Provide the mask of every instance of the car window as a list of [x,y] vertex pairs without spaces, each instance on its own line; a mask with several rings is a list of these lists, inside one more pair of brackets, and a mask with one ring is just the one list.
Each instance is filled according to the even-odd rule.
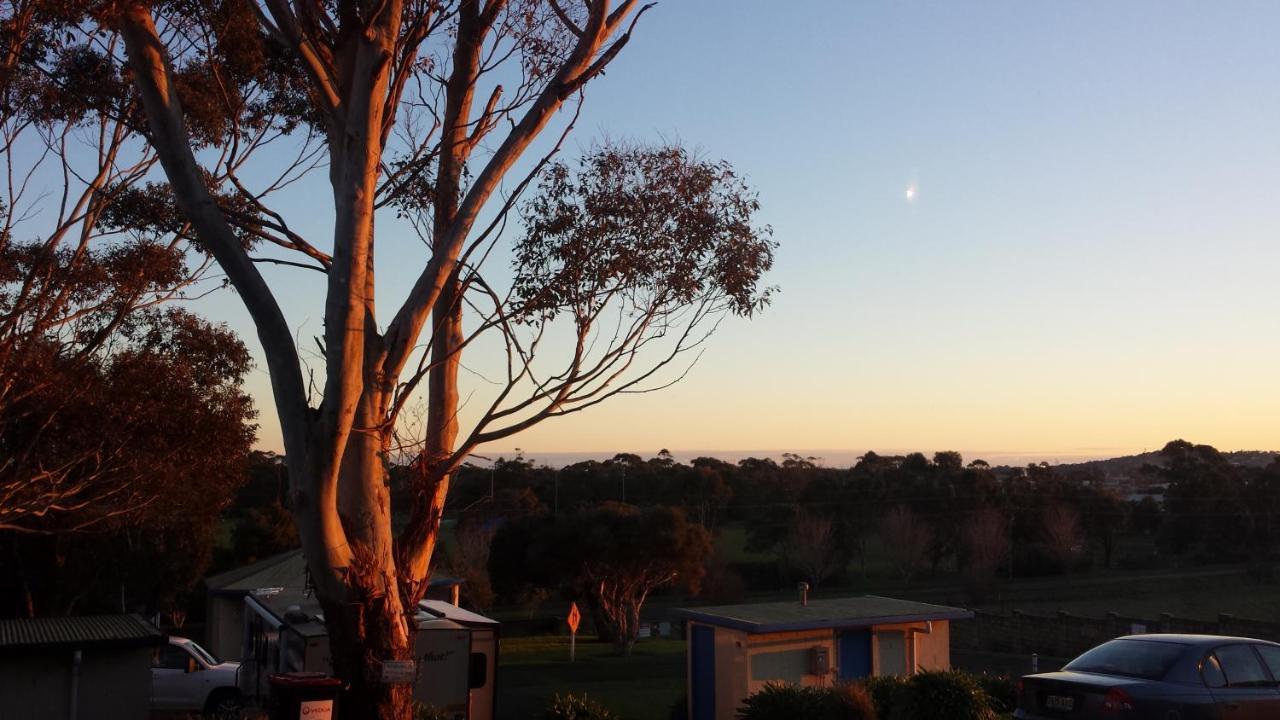
[[178,646],[170,645],[163,645],[153,657],[152,667],[161,669],[186,670],[190,656],[187,652]]
[[220,664],[220,660],[195,642],[191,642],[189,647],[193,653],[194,653],[208,665],[212,666]]
[[1253,650],[1247,645],[1238,644],[1219,647],[1215,649],[1214,653],[1217,657],[1229,687],[1245,687],[1270,685],[1272,681]]
[[1088,651],[1066,665],[1065,670],[1134,677],[1146,679],[1162,679],[1189,647],[1185,644],[1156,641],[1124,639],[1110,641]]
[[1227,685],[1226,678],[1222,670],[1219,662],[1216,656],[1211,653],[1204,659],[1201,669],[1201,673],[1205,683],[1208,687],[1215,688],[1225,687]]
[[1273,678],[1280,679],[1280,647],[1269,645],[1256,645],[1255,648],[1262,657]]

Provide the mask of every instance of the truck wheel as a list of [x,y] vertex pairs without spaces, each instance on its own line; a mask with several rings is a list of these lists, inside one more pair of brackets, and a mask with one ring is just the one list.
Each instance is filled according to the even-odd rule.
[[221,720],[237,720],[242,704],[238,692],[231,688],[220,688],[211,692],[204,709],[204,714],[212,719]]

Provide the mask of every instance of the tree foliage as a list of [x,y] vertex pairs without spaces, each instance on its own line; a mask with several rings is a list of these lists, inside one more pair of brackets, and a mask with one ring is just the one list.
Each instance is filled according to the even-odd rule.
[[681,509],[659,506],[643,508],[617,503],[607,503],[558,517],[534,516],[505,525],[493,540],[490,569],[501,593],[512,598],[526,585],[559,588],[568,598],[585,601],[592,612],[599,635],[612,639],[620,653],[629,654],[638,635],[641,607],[655,589],[676,584],[691,592],[697,592],[711,548],[711,538],[705,529],[688,521]]
[[[372,716],[407,718],[412,709],[406,689],[371,684],[370,662],[409,656],[409,609],[425,591],[451,476],[475,448],[622,393],[658,389],[678,379],[724,314],[750,315],[769,299],[759,280],[772,262],[772,240],[753,221],[757,201],[726,165],[698,160],[676,148],[600,147],[578,164],[554,162],[586,89],[619,56],[648,7],[633,0],[409,0],[282,3],[271,0],[91,3],[20,0],[7,6],[2,27],[12,50],[4,64],[6,102],[58,133],[107,121],[143,159],[125,183],[101,180],[89,197],[117,194],[119,202],[82,224],[140,225],[147,235],[195,239],[236,291],[256,328],[280,421],[298,530],[353,706]],[[282,308],[278,270],[324,296],[319,363],[309,369]],[[408,293],[379,308],[375,247],[426,248]],[[463,355],[475,344],[498,349],[497,379],[472,415],[459,412],[468,391],[458,381]],[[283,187],[327,181],[331,193],[332,231],[309,237],[315,214],[276,202]],[[415,458],[402,525],[392,532],[386,468],[402,453]],[[404,437],[400,413],[421,398],[426,408],[420,434]],[[524,261],[511,268],[484,265],[502,242]],[[529,230],[513,242],[506,231],[519,210]]]
[[133,332],[113,332],[109,352],[76,359],[66,347],[50,347],[45,364],[31,366],[15,385],[22,397],[0,409],[0,446],[19,449],[7,456],[24,460],[8,466],[4,478],[20,495],[40,491],[54,480],[33,477],[25,468],[61,468],[56,482],[64,500],[43,512],[28,512],[6,538],[18,560],[6,566],[4,601],[10,613],[47,614],[127,609],[166,610],[197,582],[210,563],[218,517],[245,478],[245,461],[254,433],[252,402],[240,385],[250,365],[245,347],[225,328],[213,327],[181,311],[171,310],[129,320]]

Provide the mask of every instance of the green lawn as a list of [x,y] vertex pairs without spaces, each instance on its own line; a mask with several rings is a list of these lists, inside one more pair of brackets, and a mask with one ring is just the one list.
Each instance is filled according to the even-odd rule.
[[1221,612],[1243,618],[1280,623],[1280,584],[1259,584],[1246,579],[1243,568],[1234,568],[1231,573],[1219,576],[1198,575],[1195,568],[1188,571],[1185,577],[1171,571],[1168,575],[1136,579],[1119,578],[1104,591],[1098,590],[1082,596],[1068,592],[1057,598],[1046,597],[1021,599],[1011,606],[1027,612],[1051,614],[1059,610],[1097,617],[1113,612],[1131,616],[1153,618],[1162,613],[1214,621]]
[[576,663],[568,663],[569,637],[542,637],[502,639],[497,691],[497,715],[499,720],[533,720],[555,693],[584,695],[600,703],[625,720],[667,720],[672,707],[685,693],[685,645],[683,640],[653,639],[639,641],[631,658],[615,657],[610,645],[593,642],[594,638],[579,638]]

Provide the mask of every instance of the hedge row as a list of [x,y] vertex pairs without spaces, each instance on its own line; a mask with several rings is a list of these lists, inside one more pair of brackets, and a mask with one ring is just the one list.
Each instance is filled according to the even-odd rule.
[[[799,687],[789,684],[771,683],[745,700],[737,715],[740,720],[934,720],[945,717],[949,720],[992,720],[1013,710],[1016,704],[1016,681],[1008,676],[975,675],[956,670],[921,672],[911,676],[876,677],[853,683],[822,687]],[[614,720],[615,716],[599,704],[582,697],[569,695],[554,697],[539,720]],[[673,720],[686,718],[686,698],[681,698],[671,710]]]

